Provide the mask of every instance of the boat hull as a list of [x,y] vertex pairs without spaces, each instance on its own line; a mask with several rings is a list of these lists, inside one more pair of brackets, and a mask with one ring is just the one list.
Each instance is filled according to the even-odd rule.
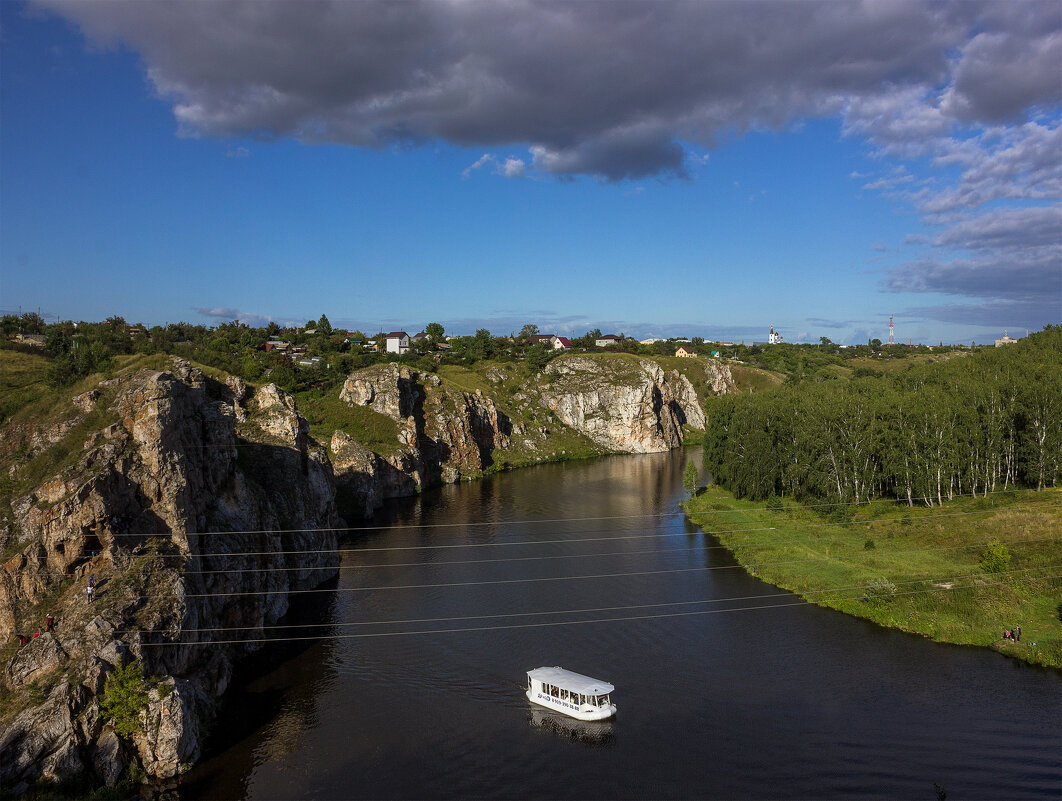
[[578,720],[591,721],[607,720],[615,716],[617,709],[615,704],[599,707],[587,705],[578,706],[543,693],[533,691],[529,689],[525,693],[529,701],[543,707],[563,714]]

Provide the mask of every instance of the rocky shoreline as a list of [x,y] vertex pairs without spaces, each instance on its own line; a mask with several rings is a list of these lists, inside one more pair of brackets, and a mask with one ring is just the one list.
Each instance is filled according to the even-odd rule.
[[[4,647],[0,672],[0,787],[17,797],[38,781],[112,786],[131,774],[159,783],[177,777],[200,757],[203,735],[241,657],[259,647],[265,630],[288,611],[291,592],[320,586],[337,575],[338,493],[366,517],[389,498],[481,474],[511,448],[547,461],[552,426],[586,437],[603,453],[664,451],[683,444],[683,425],[704,428],[703,404],[687,377],[646,360],[614,362],[574,356],[553,361],[537,381],[517,394],[530,413],[508,415],[482,389],[469,391],[395,364],[367,368],[348,377],[339,396],[348,407],[363,406],[396,422],[399,441],[386,453],[375,452],[340,430],[326,444],[314,440],[292,397],[271,384],[253,391],[237,378],[219,380],[176,358],[168,370],[123,373],[73,398],[67,414],[34,430],[8,430],[2,452],[4,470],[15,485],[30,481],[42,457],[66,445],[71,453],[66,466],[14,496],[0,528],[0,622],[8,632],[30,631],[49,614],[57,620],[54,629]],[[146,698],[135,735],[121,738],[102,707],[108,675],[135,661],[143,665]],[[715,376],[721,392],[734,389],[728,373]],[[94,580],[96,600],[85,598],[89,576]]]

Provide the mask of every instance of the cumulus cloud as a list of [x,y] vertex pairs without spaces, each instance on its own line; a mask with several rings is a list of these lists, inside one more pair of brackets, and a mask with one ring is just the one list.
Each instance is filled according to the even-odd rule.
[[490,165],[494,174],[501,175],[508,178],[517,178],[525,176],[526,163],[519,158],[509,157],[502,160],[492,154],[488,153],[483,155],[462,172],[462,177],[468,179],[474,171]]
[[924,225],[941,229],[932,239],[938,256],[900,264],[884,277],[883,290],[940,293],[992,302],[1029,303],[1027,291],[1053,292],[1060,271],[1057,251],[1051,249],[1052,212],[1008,212],[1008,208],[1050,207],[1062,198],[1062,79],[1062,6],[1055,0],[1008,3],[955,0],[835,0],[719,2],[553,2],[549,0],[465,0],[458,2],[183,0],[155,3],[114,0],[31,0],[77,24],[94,46],[126,45],[140,55],[153,89],[171,105],[181,134],[271,141],[282,138],[374,148],[446,142],[485,153],[462,176],[482,170],[504,177],[544,176],[636,182],[651,175],[688,179],[710,150],[751,130],[787,131],[810,117],[839,117],[844,135],[866,141],[883,163],[876,175],[852,172],[865,189],[914,206]]
[[[753,129],[781,129],[805,117],[844,112],[850,130],[893,143],[943,134],[955,120],[999,120],[1059,101],[1057,73],[1060,22],[1057,3],[1030,0],[1011,13],[996,13],[995,4],[826,0],[821,2],[615,3],[559,3],[536,0],[472,0],[468,2],[203,2],[130,3],[119,0],[37,0],[37,4],[73,20],[95,44],[125,43],[140,54],[158,94],[171,100],[180,128],[189,135],[279,138],[373,147],[443,140],[469,147],[528,146],[536,169],[562,176],[586,174],[614,181],[656,174],[687,175],[687,145],[710,148],[721,138]],[[937,92],[944,98],[934,105],[913,102]]]

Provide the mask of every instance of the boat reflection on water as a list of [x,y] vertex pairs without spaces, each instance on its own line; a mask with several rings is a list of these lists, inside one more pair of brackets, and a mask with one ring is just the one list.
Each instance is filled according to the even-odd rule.
[[582,743],[590,747],[611,747],[614,743],[613,720],[593,721],[582,721],[541,708],[533,707],[528,710],[528,722],[533,727],[549,731],[562,738]]

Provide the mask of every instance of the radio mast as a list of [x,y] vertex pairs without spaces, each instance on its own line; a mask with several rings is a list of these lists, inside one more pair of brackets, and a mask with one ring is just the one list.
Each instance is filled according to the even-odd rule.
[[894,332],[893,317],[894,316],[890,315],[889,330],[889,335],[888,344],[893,345],[895,344]]

